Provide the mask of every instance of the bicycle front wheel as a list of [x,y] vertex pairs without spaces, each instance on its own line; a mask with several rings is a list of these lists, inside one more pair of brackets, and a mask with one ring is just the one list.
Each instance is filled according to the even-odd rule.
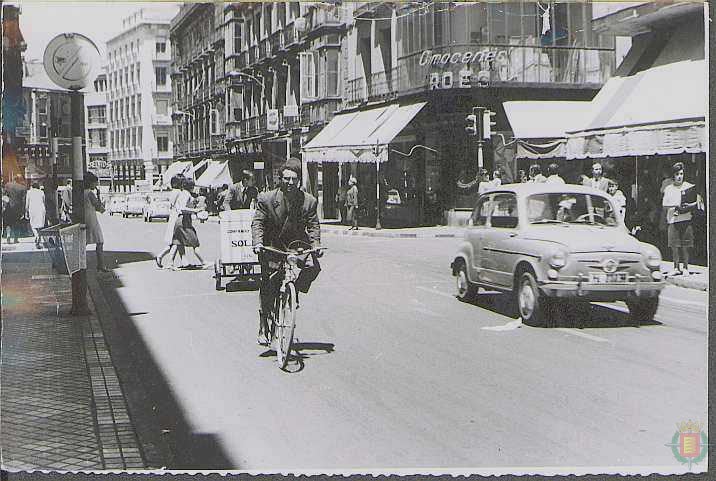
[[290,281],[286,286],[285,291],[279,294],[280,297],[278,305],[278,314],[276,322],[276,345],[277,359],[279,363],[279,368],[284,370],[288,362],[292,345],[296,319],[297,300],[295,286]]

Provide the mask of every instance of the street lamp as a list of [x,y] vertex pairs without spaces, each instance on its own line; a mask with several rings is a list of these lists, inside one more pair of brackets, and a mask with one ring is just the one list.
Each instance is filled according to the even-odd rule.
[[265,90],[265,86],[264,82],[257,77],[243,72],[233,71],[231,71],[226,74],[229,78],[245,77],[248,78],[252,80],[261,86],[263,92]]

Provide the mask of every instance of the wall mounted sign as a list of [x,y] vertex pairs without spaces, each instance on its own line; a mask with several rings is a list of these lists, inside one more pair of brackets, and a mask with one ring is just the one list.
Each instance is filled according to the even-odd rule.
[[480,51],[473,51],[448,53],[435,53],[431,50],[424,50],[421,54],[419,60],[419,66],[432,65],[443,66],[451,64],[468,64],[478,62],[498,60],[508,60],[508,50],[500,50],[498,51],[485,49]]

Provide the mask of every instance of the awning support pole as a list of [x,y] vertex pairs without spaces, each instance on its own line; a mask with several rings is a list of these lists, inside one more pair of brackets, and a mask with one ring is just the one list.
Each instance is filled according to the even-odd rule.
[[377,139],[374,151],[376,159],[376,223],[375,230],[381,230],[382,228],[380,218],[381,211],[380,198],[380,170],[379,147],[379,143]]

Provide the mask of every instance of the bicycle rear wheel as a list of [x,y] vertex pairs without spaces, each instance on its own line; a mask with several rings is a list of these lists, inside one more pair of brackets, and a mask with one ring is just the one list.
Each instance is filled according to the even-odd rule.
[[279,363],[279,368],[284,370],[288,362],[292,345],[296,319],[296,310],[297,304],[296,291],[292,282],[288,282],[285,292],[279,294],[278,311],[278,315],[276,321],[276,345],[277,359]]

